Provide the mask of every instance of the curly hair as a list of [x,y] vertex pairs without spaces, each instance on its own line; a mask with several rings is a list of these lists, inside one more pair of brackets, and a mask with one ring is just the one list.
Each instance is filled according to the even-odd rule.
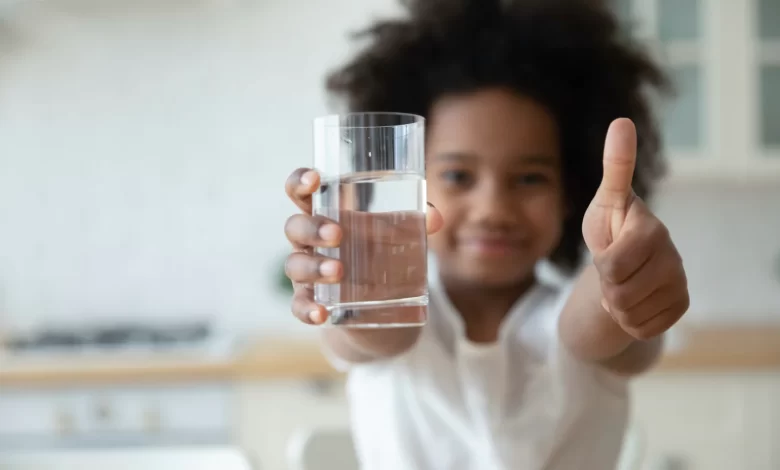
[[672,91],[666,76],[620,24],[603,0],[408,0],[403,3],[408,14],[401,18],[380,20],[354,36],[367,41],[366,45],[351,61],[327,76],[326,86],[330,96],[343,101],[351,112],[378,111],[413,113],[428,118],[432,105],[444,96],[467,93],[490,87],[501,87],[536,100],[547,108],[558,124],[562,142],[562,175],[570,216],[565,220],[562,240],[550,259],[561,267],[572,269],[579,265],[584,247],[581,228],[583,216],[601,181],[604,139],[609,125],[617,117],[629,117],[635,124],[638,136],[637,162],[633,183],[635,193],[644,200],[650,196],[655,182],[664,174],[665,167],[661,154],[661,134],[654,118],[648,91]]

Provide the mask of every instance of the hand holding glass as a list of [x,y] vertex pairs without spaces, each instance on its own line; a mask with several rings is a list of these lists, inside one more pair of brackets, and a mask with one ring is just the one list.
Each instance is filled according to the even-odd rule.
[[340,226],[342,233],[340,245],[334,248],[315,248],[317,254],[342,261],[343,276],[339,284],[314,284],[314,300],[326,308],[332,325],[368,328],[418,326],[425,323],[428,303],[425,164],[424,159],[424,118],[414,115],[386,113],[356,113],[347,115],[321,117],[314,121],[314,152],[315,168],[320,175],[321,183],[312,200],[313,214],[332,220]]

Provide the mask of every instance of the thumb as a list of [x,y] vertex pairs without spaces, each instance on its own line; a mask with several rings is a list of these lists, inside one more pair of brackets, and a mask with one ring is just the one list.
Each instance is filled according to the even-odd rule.
[[626,118],[621,118],[612,122],[608,130],[605,143],[603,161],[603,176],[601,184],[592,202],[599,206],[620,209],[625,208],[632,195],[632,180],[636,162],[637,144],[636,128],[631,120]]

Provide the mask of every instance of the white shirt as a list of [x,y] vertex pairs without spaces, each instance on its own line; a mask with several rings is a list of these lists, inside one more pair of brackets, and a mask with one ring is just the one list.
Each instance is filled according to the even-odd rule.
[[[557,321],[573,284],[573,279],[564,277],[547,263],[541,263],[537,270],[538,283],[513,307],[502,324],[497,342],[487,345],[471,343],[466,337],[464,323],[439,284],[435,263],[431,263],[428,321],[416,345],[408,352],[389,361],[350,366],[347,387],[356,451],[363,470],[608,470],[615,469],[628,417],[628,397],[626,381],[574,358],[562,345],[557,334]],[[333,360],[336,367],[347,368],[346,364]]]

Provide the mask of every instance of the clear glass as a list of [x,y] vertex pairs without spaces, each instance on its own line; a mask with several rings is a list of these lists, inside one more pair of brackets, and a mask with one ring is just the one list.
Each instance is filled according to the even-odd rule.
[[317,249],[316,253],[342,261],[343,277],[340,284],[318,284],[314,286],[315,301],[325,306],[330,314],[329,324],[357,328],[380,328],[424,325],[428,306],[426,213],[427,205],[425,175],[425,121],[421,116],[393,113],[355,113],[320,117],[314,120],[314,167],[321,175],[321,187],[313,196],[313,213],[338,222],[344,235],[338,248]]
[[761,68],[760,77],[761,126],[761,135],[762,145],[766,147],[780,147],[780,65],[765,65]]
[[776,0],[758,0],[758,29],[759,37],[763,40],[780,40],[780,1]]
[[702,131],[705,117],[702,111],[703,103],[703,85],[700,70],[697,65],[683,65],[670,69],[673,79],[677,94],[672,102],[665,110],[663,123],[665,140],[668,147],[678,149],[698,149],[702,143]]

